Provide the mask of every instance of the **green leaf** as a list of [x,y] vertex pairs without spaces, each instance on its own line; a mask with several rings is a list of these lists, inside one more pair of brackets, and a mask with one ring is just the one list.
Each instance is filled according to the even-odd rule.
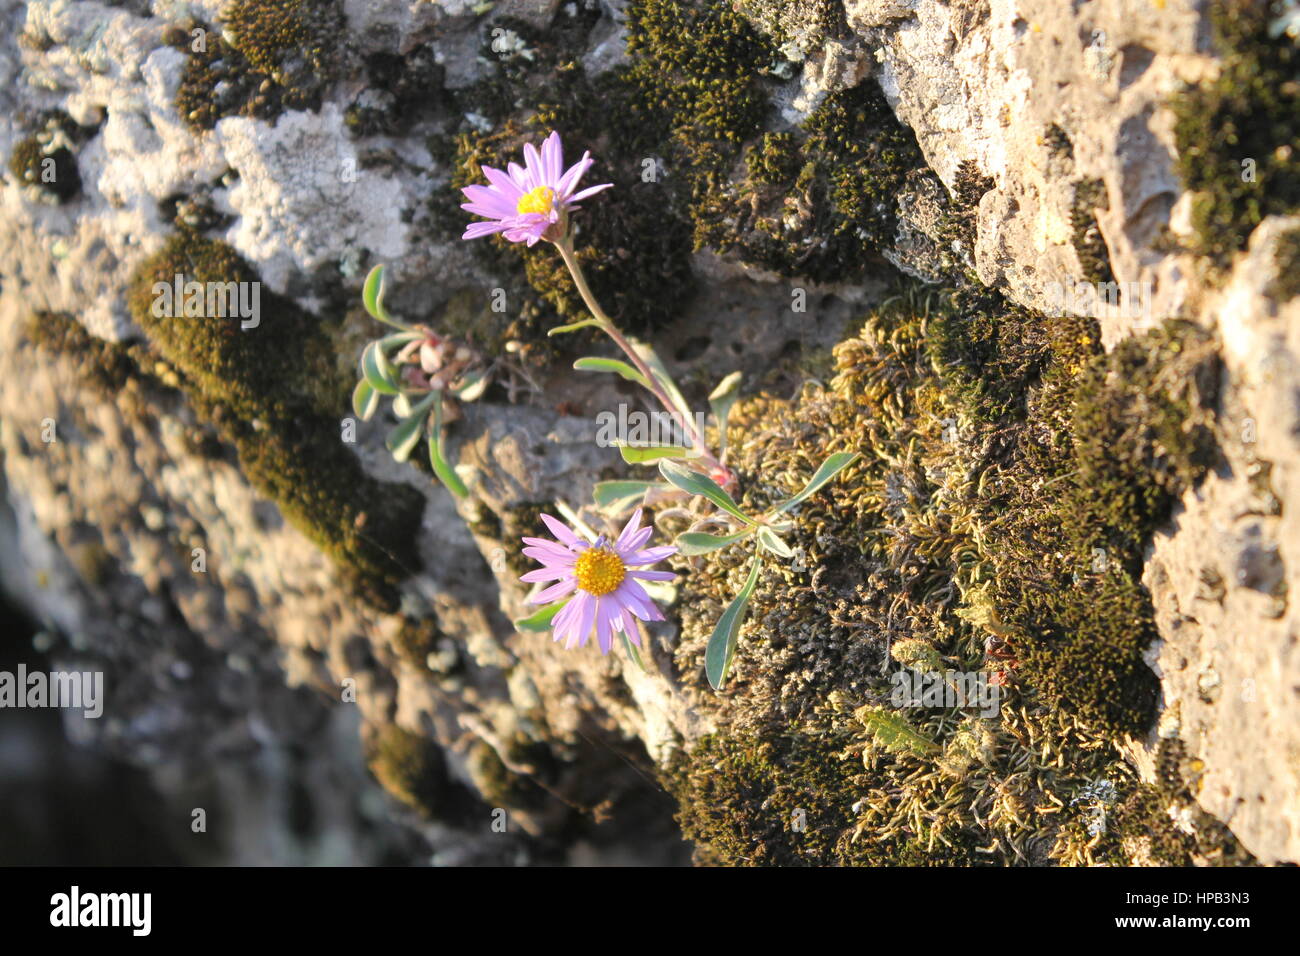
[[433,421],[429,437],[429,448],[431,465],[436,475],[453,495],[459,498],[468,496],[468,490],[457,474],[444,457],[441,446],[443,408],[441,391],[431,393],[433,399]]
[[386,335],[379,340],[380,349],[386,354],[414,341],[424,338],[423,332],[407,331]]
[[638,499],[643,496],[645,492],[654,487],[664,487],[662,482],[629,480],[615,480],[596,483],[593,490],[593,499],[598,507],[605,508],[615,504],[624,504],[634,499]]
[[694,415],[663,363],[650,345],[635,339],[629,339],[630,344],[663,387],[674,406],[686,421],[694,421]]
[[588,318],[573,323],[553,328],[547,331],[548,336],[563,334],[579,330],[583,328],[600,325],[600,323],[593,318]]
[[676,487],[691,494],[704,496],[719,507],[748,524],[755,524],[754,520],[741,511],[730,495],[709,477],[666,459],[659,461],[659,469],[664,478]]
[[711,686],[716,690],[721,690],[734,657],[744,613],[755,588],[762,559],[755,554],[746,582],[741,590],[722,614],[713,631],[706,649],[706,674]]
[[765,548],[783,558],[789,559],[795,557],[794,551],[777,535],[768,527],[760,527],[757,533],[760,544]]
[[773,514],[784,512],[801,503],[815,493],[845,468],[860,456],[856,453],[841,452],[833,454],[824,461],[806,485],[799,493],[783,502],[774,510]]
[[641,385],[647,389],[651,389],[651,385],[644,375],[628,363],[615,359],[595,357],[583,357],[575,361],[573,366],[574,370],[585,370],[611,372],[619,375],[625,379]]
[[683,458],[691,455],[692,449],[681,446],[639,446],[618,442],[616,444],[624,461],[630,464],[648,463],[666,458]]
[[625,649],[629,656],[636,664],[642,672],[646,672],[646,668],[636,647],[631,641],[626,631],[620,632]]
[[378,342],[372,342],[367,345],[362,354],[360,364],[362,375],[372,388],[382,394],[396,396],[400,391],[393,377],[393,370],[380,349]]
[[408,417],[403,418],[389,434],[386,440],[386,446],[398,462],[405,462],[409,457],[411,452],[422,437],[424,425],[431,407],[440,394],[434,391],[412,408]]
[[363,285],[362,295],[363,303],[367,311],[371,316],[380,321],[400,329],[407,329],[406,325],[391,317],[387,312],[383,304],[385,267],[381,263],[372,268]]
[[683,556],[695,556],[711,552],[727,546],[747,536],[750,531],[746,530],[738,533],[722,536],[699,532],[686,532],[678,535],[674,542]]
[[515,628],[520,631],[535,632],[544,632],[550,630],[553,619],[574,596],[571,595],[557,602],[545,606],[531,615],[514,621]]
[[941,749],[936,742],[914,729],[903,714],[883,707],[865,705],[853,713],[878,744],[891,753],[911,753],[919,755],[933,754]]
[[378,408],[381,400],[381,395],[363,378],[357,384],[352,395],[352,406],[355,414],[362,420],[369,420]]
[[719,456],[725,454],[727,446],[727,423],[730,411],[739,396],[739,387],[742,376],[741,372],[737,371],[725,377],[709,396],[710,405],[716,419],[719,436]]
[[460,400],[464,402],[471,402],[477,400],[486,389],[489,380],[485,371],[477,371],[464,376],[451,391]]

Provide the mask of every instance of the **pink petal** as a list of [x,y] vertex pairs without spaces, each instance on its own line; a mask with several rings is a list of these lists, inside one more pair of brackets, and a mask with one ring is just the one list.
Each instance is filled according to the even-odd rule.
[[525,583],[533,583],[557,580],[572,574],[572,569],[563,567],[548,566],[528,572],[520,576],[520,582]]
[[562,173],[562,145],[558,131],[552,131],[543,144],[542,153],[544,174],[548,183],[555,184],[559,181]]
[[577,600],[583,601],[577,627],[571,634],[567,647],[584,646],[588,640],[592,631],[593,621],[598,611],[599,600],[583,593]]
[[644,509],[638,508],[631,517],[622,530],[615,544],[615,549],[620,551],[625,547],[628,539],[639,530],[640,520]]
[[524,149],[525,165],[538,185],[546,185],[545,172],[542,159],[533,143],[524,143]]
[[517,163],[511,162],[508,165],[508,174],[522,194],[529,192],[538,185],[533,179],[531,171],[520,167]]
[[647,565],[656,563],[676,553],[678,549],[674,546],[661,546],[643,550],[623,557],[625,564],[634,565]]
[[602,654],[608,654],[612,646],[612,618],[619,613],[617,602],[610,600],[602,600],[597,603],[596,624],[597,638]]
[[677,577],[676,573],[669,571],[637,570],[629,571],[629,577],[642,580],[655,581],[669,581],[673,580]]
[[482,170],[489,181],[503,196],[503,198],[517,206],[518,201],[522,196],[524,191],[512,180],[510,176],[500,170],[491,167],[483,166]]
[[624,558],[637,552],[648,542],[653,533],[653,526],[648,526],[633,533],[626,542],[622,542],[616,549],[619,553]]
[[570,206],[602,191],[612,186],[612,183],[606,183],[591,187],[573,195],[567,201]]
[[580,592],[567,603],[556,615],[552,622],[553,639],[558,641],[566,637],[571,630],[576,616],[580,613],[580,604],[586,596]]
[[565,579],[543,590],[533,597],[529,599],[529,603],[538,604],[549,604],[565,596],[576,588],[576,579],[567,576]]
[[531,537],[524,537],[522,540],[525,545],[530,545],[548,552],[553,555],[555,562],[564,563],[571,565],[576,558],[576,554],[558,543],[547,539]]
[[637,625],[635,616],[629,609],[625,609],[623,613],[623,631],[628,637],[632,644],[637,646],[641,646],[640,635],[640,629]]
[[585,152],[581,160],[568,169],[560,179],[556,191],[562,198],[567,199],[577,183],[594,162],[590,157],[590,152]]
[[465,240],[478,238],[495,233],[501,232],[505,227],[504,223],[497,221],[491,222],[477,222],[468,224],[461,238]]
[[564,544],[574,548],[586,549],[588,545],[575,532],[562,522],[552,516],[541,513],[540,518],[555,537]]

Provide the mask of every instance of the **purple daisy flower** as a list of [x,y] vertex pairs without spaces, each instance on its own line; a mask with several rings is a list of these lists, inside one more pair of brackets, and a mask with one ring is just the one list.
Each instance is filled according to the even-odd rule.
[[530,142],[524,146],[525,167],[509,162],[507,173],[485,165],[481,168],[491,185],[470,185],[462,190],[470,202],[462,204],[461,208],[491,221],[469,223],[461,239],[472,239],[499,232],[512,242],[526,242],[530,247],[543,238],[551,240],[561,238],[566,230],[567,214],[578,202],[611,186],[609,182],[574,193],[579,180],[594,162],[587,151],[578,163],[564,170],[561,141],[558,132],[552,132],[543,143],[540,153]]
[[614,632],[623,632],[635,645],[641,645],[636,621],[661,621],[665,618],[638,581],[667,581],[676,578],[674,572],[643,570],[677,552],[676,546],[645,547],[654,531],[653,526],[639,527],[642,512],[639,508],[612,544],[603,535],[593,544],[584,540],[562,522],[543,513],[542,520],[559,541],[525,537],[523,553],[543,564],[542,568],[523,574],[522,582],[558,581],[530,599],[533,604],[548,604],[577,591],[552,621],[554,641],[565,639],[567,648],[585,645],[594,628],[603,655],[610,651]]

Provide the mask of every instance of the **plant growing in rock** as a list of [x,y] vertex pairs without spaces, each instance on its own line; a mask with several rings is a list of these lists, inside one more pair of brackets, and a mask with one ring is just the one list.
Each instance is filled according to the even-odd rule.
[[363,285],[363,302],[369,315],[399,331],[367,343],[360,358],[360,378],[351,397],[355,413],[363,420],[371,419],[386,396],[392,400],[392,408],[399,421],[386,438],[386,445],[397,461],[406,461],[423,438],[427,438],[431,464],[436,475],[453,494],[463,499],[469,492],[442,452],[442,431],[444,422],[455,418],[457,401],[466,402],[480,398],[489,381],[482,359],[472,349],[439,334],[425,325],[409,325],[390,316],[383,303],[385,270],[381,264],[372,269]]
[[[565,170],[559,133],[551,132],[539,150],[530,143],[524,146],[524,166],[510,162],[506,171],[481,167],[489,185],[465,186],[465,210],[489,220],[469,224],[462,238],[473,239],[500,232],[509,242],[551,242],[558,250],[591,316],[550,330],[552,336],[591,327],[606,333],[628,360],[591,356],[577,359],[574,369],[614,373],[645,388],[664,409],[679,431],[681,444],[647,444],[625,440],[617,443],[623,458],[630,464],[657,463],[662,481],[619,481],[598,483],[594,493],[597,505],[623,510],[639,499],[673,497],[703,498],[715,508],[677,537],[674,549],[655,549],[635,555],[680,553],[697,556],[742,542],[754,549],[746,582],[716,623],[706,654],[706,673],[713,688],[721,689],[735,653],[740,627],[767,555],[789,560],[796,555],[779,535],[793,526],[787,514],[825,485],[858,456],[848,452],[833,454],[822,463],[802,491],[758,516],[743,512],[727,489],[737,485],[737,477],[725,463],[727,416],[738,394],[739,373],[727,376],[709,397],[718,427],[720,451],[716,454],[708,447],[699,422],[654,349],[623,334],[593,296],[574,250],[568,218],[579,202],[610,187],[608,183],[577,190],[578,182],[593,163],[589,153]],[[602,651],[608,653],[614,630],[629,636],[639,620],[659,620],[652,602],[647,609],[636,602],[610,605],[609,618],[602,617],[605,595],[612,595],[625,579],[649,572],[625,571],[630,564],[600,538],[587,543],[556,520],[546,522],[563,546],[530,538],[525,553],[547,563],[547,567],[524,576],[525,581],[553,580],[563,570],[562,580],[533,599],[560,598],[520,626],[554,630],[572,646],[583,644],[595,627]],[[718,535],[696,530],[705,524],[725,526],[727,533]],[[579,613],[570,602],[575,587],[582,599]],[[627,526],[635,531],[640,511]]]

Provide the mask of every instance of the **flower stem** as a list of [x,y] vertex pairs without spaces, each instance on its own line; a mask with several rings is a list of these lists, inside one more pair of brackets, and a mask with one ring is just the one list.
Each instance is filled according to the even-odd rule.
[[723,485],[730,482],[732,474],[711,452],[705,445],[703,439],[690,420],[675,406],[657,375],[653,372],[640,354],[622,334],[597,302],[588,285],[573,248],[571,237],[567,236],[553,242],[561,255],[585,304],[601,328],[627,356],[648,383],[651,391],[667,411],[681,426],[695,447],[699,449],[701,457],[705,464],[724,478]]

